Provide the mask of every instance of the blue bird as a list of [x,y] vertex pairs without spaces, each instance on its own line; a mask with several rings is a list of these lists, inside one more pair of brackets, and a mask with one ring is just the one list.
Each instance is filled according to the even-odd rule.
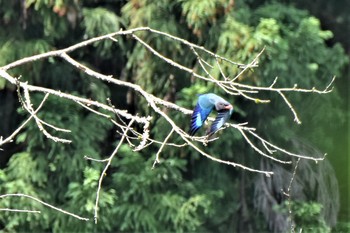
[[209,131],[208,130],[207,135],[211,135],[218,131],[225,123],[230,117],[233,111],[233,108],[231,104],[219,96],[212,93],[205,94],[199,95],[197,104],[194,109],[191,119],[191,124],[189,134],[192,136],[200,129],[204,122],[215,107],[215,109],[218,113],[217,117],[212,124]]

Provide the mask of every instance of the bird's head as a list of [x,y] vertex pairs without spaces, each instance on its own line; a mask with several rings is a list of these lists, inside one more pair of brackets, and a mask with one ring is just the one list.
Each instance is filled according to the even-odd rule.
[[221,102],[217,102],[215,106],[217,111],[228,110],[234,109],[233,108],[233,107],[230,103],[226,102],[223,102],[219,101]]

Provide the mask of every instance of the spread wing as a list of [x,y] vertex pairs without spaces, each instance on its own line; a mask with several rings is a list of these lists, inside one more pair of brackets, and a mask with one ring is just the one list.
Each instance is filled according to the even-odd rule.
[[205,121],[212,110],[212,108],[206,109],[202,108],[199,104],[197,104],[193,111],[192,117],[191,118],[191,122],[189,134],[192,136],[200,129],[204,122]]
[[207,134],[207,135],[211,135],[218,131],[229,119],[233,111],[232,109],[228,110],[223,110],[219,111],[217,116],[213,123],[212,124],[208,133]]

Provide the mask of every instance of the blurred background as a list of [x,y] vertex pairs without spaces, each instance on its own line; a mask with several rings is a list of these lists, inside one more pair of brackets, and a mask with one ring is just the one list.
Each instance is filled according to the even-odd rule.
[[[135,152],[126,144],[122,146],[104,180],[100,198],[99,223],[84,222],[46,208],[38,203],[26,199],[8,198],[0,200],[0,208],[39,209],[41,214],[2,212],[0,216],[0,228],[6,232],[287,232],[291,230],[287,207],[291,208],[295,230],[306,232],[350,232],[349,151],[349,108],[350,2],[346,0],[331,1],[321,0],[314,1],[214,0],[199,1],[195,0],[133,0],[129,1],[115,0],[20,0],[10,1],[0,0],[0,67],[24,57],[67,47],[87,39],[124,29],[147,26],[182,38],[237,62],[248,63],[265,47],[259,61],[259,67],[242,75],[237,82],[259,86],[269,86],[278,77],[277,87],[297,87],[324,89],[333,77],[337,76],[332,93],[326,95],[294,93],[285,94],[301,117],[302,125],[296,124],[290,111],[279,95],[262,91],[258,97],[271,99],[270,104],[258,104],[238,96],[228,96],[217,86],[194,78],[159,59],[130,37],[118,37],[118,43],[110,40],[102,41],[70,53],[74,59],[103,74],[111,74],[116,78],[135,83],[159,97],[190,109],[194,107],[197,94],[211,92],[222,96],[234,105],[235,109],[230,122],[248,122],[261,136],[290,151],[320,157],[327,153],[325,161],[318,163],[300,160],[292,186],[290,206],[283,192],[287,190],[296,160],[290,165],[279,164],[262,157],[251,148],[237,130],[227,129],[219,133],[220,138],[204,149],[222,159],[238,162],[250,167],[275,171],[271,178],[214,162],[202,157],[190,147],[173,148],[165,147],[161,155],[162,160],[155,170],[150,169],[160,145],[154,144],[139,152]],[[4,145],[0,151],[0,193],[24,193],[38,198],[58,207],[92,219],[98,180],[105,164],[84,160],[84,154],[98,159],[108,157],[121,138],[111,122],[83,109],[75,103],[50,96],[38,116],[53,125],[70,129],[70,134],[51,133],[72,140],[71,144],[55,143],[44,136],[33,122],[25,127],[12,143]],[[21,76],[22,81],[79,95],[106,103],[109,97],[115,106],[135,114],[152,116],[151,137],[161,141],[169,134],[171,126],[151,110],[143,98],[131,90],[94,79],[80,72],[60,58],[50,58],[18,67],[9,71],[14,76]],[[21,108],[15,87],[0,78],[0,136],[7,137],[30,115]],[[190,48],[163,37],[147,32],[136,34],[165,56],[205,75]],[[184,130],[188,130],[190,117],[167,108],[167,112]],[[223,71],[232,78],[240,71],[237,67],[223,63]],[[43,98],[43,94],[31,93],[33,103],[36,107]],[[178,137],[172,136],[168,142],[183,143]],[[200,54],[208,62],[214,63],[213,58]],[[211,72],[218,77],[219,69]]]

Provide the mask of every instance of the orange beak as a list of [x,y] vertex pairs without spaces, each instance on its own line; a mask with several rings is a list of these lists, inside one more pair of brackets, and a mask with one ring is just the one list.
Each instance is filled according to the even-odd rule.
[[223,108],[229,110],[233,108],[234,107],[230,104],[226,106]]

